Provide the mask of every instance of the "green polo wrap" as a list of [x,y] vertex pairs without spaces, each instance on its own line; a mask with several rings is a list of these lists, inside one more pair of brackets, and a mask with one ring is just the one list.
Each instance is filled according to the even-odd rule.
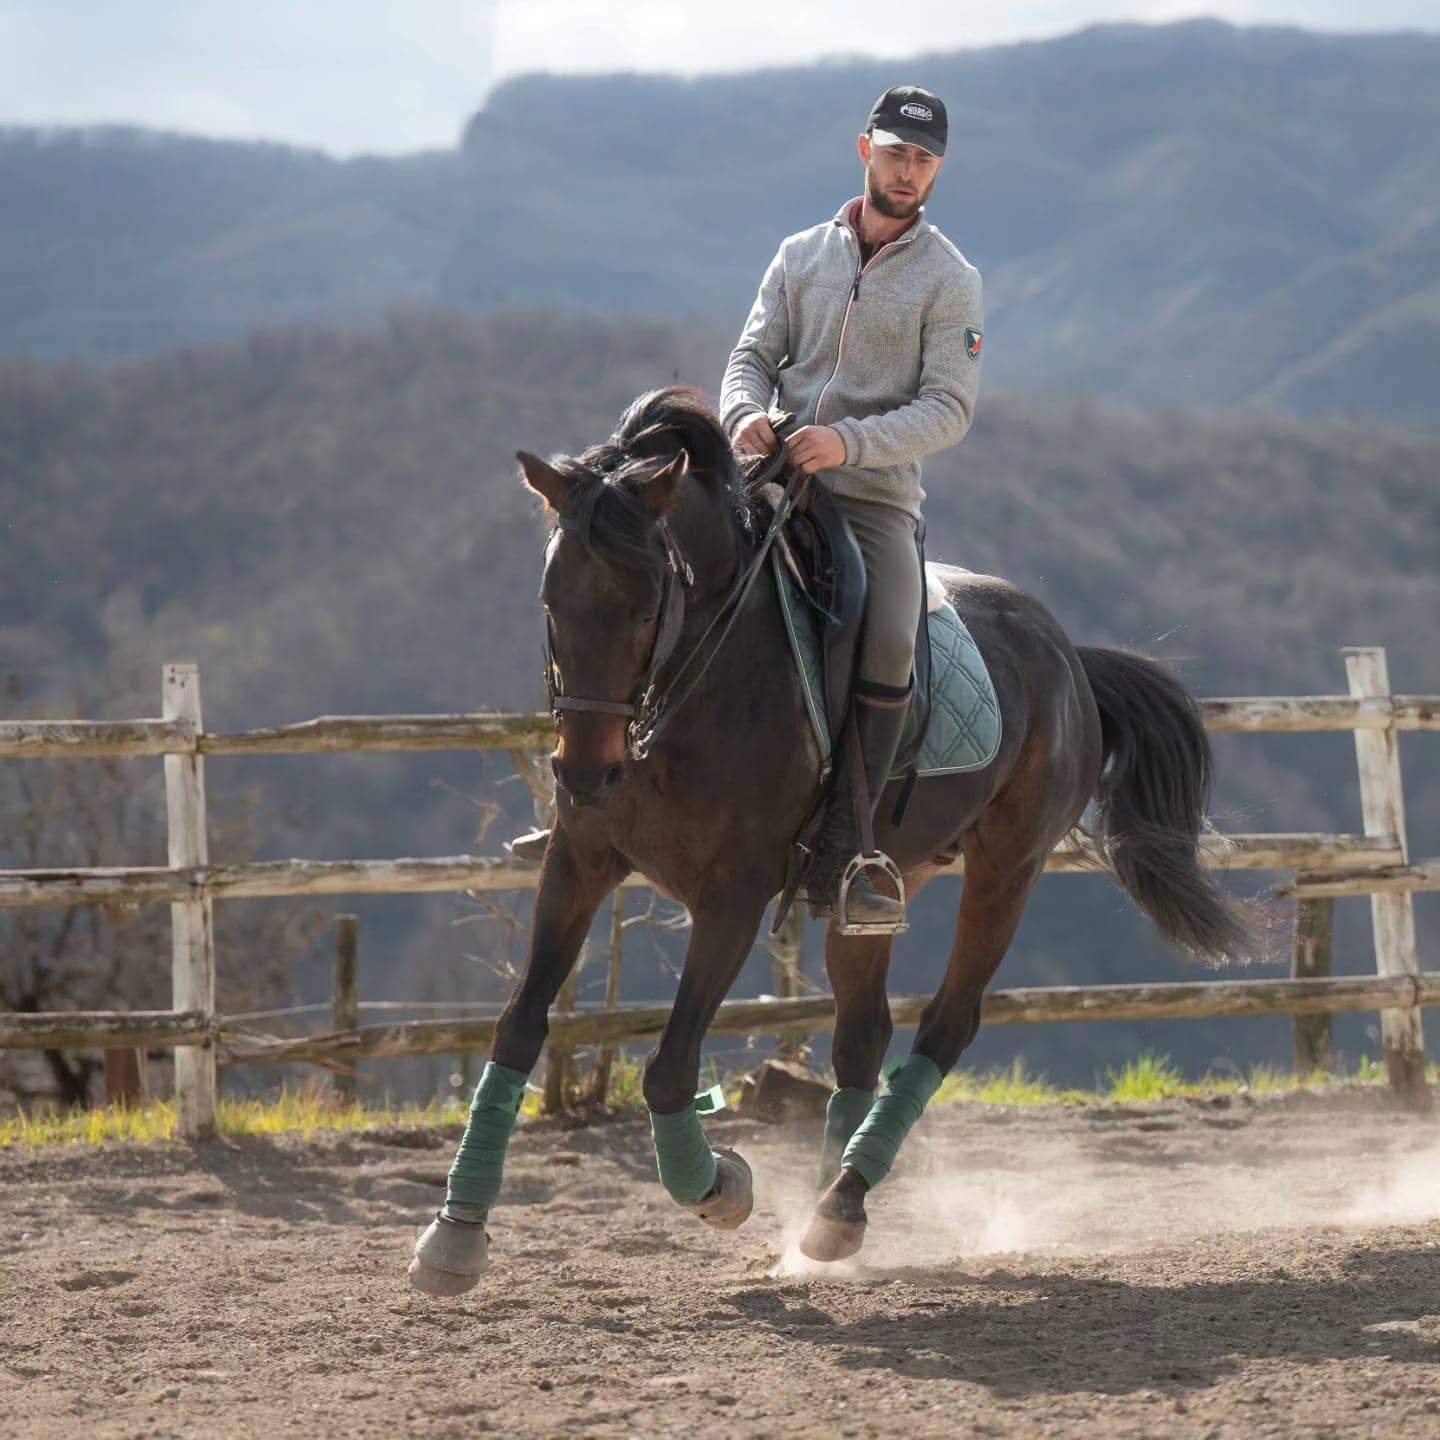
[[649,1113],[660,1179],[667,1192],[680,1204],[694,1204],[714,1190],[717,1175],[715,1158],[705,1138],[696,1107],[693,1102],[682,1110],[669,1114]]
[[833,1092],[827,1104],[825,1131],[817,1180],[817,1189],[824,1191],[837,1177],[841,1168],[842,1156],[850,1139],[869,1114],[875,1103],[875,1091],[856,1087],[839,1087]]
[[942,1071],[927,1057],[913,1053],[891,1079],[887,1089],[845,1147],[841,1163],[843,1167],[856,1171],[872,1188],[880,1183],[889,1172],[901,1146],[943,1080]]
[[447,1219],[484,1223],[500,1191],[507,1148],[516,1122],[529,1076],[488,1061],[474,1094],[465,1130],[448,1176],[446,1202],[442,1213]]

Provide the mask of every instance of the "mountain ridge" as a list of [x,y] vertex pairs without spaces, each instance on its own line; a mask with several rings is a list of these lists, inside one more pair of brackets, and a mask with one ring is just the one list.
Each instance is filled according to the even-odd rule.
[[1440,369],[1440,127],[1440,36],[1408,33],[1350,36],[1195,20],[1166,26],[1101,25],[1061,38],[879,62],[855,58],[711,77],[517,75],[500,83],[449,150],[343,160],[265,142],[206,141],[128,129],[0,130],[0,186],[10,201],[0,232],[0,352],[46,356],[145,354],[288,323],[373,323],[398,304],[486,311],[531,306],[692,317],[738,329],[761,273],[782,236],[829,217],[860,184],[852,139],[872,96],[898,73],[917,73],[950,100],[955,143],[928,214],[986,274],[988,383],[1034,393],[1221,408],[1254,403],[1304,414],[1348,414],[1431,428],[1436,418],[1425,377]]

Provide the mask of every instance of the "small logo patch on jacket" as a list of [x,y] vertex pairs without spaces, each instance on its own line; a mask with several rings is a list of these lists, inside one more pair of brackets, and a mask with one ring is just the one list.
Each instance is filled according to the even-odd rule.
[[971,359],[979,359],[983,346],[983,332],[972,327],[966,327],[964,334],[965,344],[967,353]]

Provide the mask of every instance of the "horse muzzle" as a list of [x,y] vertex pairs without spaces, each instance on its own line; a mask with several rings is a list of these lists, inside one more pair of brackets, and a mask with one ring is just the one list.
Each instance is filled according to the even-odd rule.
[[551,757],[551,766],[557,787],[575,808],[603,808],[624,777],[624,764],[619,762],[597,765],[579,765],[562,759],[557,755]]

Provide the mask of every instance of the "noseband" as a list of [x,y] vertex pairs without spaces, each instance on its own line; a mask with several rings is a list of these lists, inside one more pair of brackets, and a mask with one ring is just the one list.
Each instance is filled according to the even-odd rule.
[[[655,640],[634,699],[627,701],[566,695],[554,657],[553,626],[547,617],[544,676],[550,712],[557,728],[564,712],[596,713],[627,718],[626,749],[628,758],[639,762],[647,757],[655,740],[691,695],[722,649],[779,532],[797,502],[804,487],[804,477],[794,471],[754,557],[737,578],[711,622],[664,684],[659,675],[677,648],[686,614],[685,591],[693,587],[695,574],[663,516],[656,524],[667,559]],[[753,480],[756,488],[784,473],[788,458],[783,443]],[[707,658],[676,697],[673,692],[721,621],[725,622]],[[584,536],[586,527],[581,519],[567,516],[557,523],[560,530]]]

